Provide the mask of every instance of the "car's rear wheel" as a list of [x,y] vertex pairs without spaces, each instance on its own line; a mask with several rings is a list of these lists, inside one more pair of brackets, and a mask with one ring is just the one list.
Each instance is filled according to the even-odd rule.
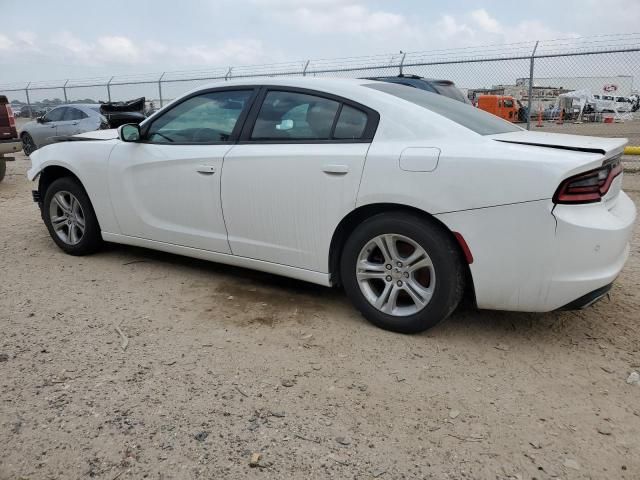
[[30,156],[36,149],[37,151],[37,147],[33,139],[30,134],[25,132],[21,135],[21,139],[23,148],[23,151],[25,155]]
[[385,212],[370,218],[356,228],[346,242],[341,259],[341,277],[346,293],[359,311],[372,323],[384,329],[404,333],[420,332],[432,327],[449,316],[457,306],[462,298],[464,282],[464,273],[460,252],[451,235],[435,222],[426,221],[421,217],[401,212]]
[[90,201],[84,189],[74,178],[64,177],[56,180],[46,189],[42,210],[43,219],[54,242],[65,252],[72,255],[84,255],[92,253],[98,250],[102,244],[100,229],[96,216]]

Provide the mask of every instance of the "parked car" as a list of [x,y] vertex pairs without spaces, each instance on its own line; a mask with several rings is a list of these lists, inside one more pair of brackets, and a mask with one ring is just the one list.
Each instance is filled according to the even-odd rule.
[[[28,123],[23,126],[20,135],[26,155],[30,155],[37,149],[56,141],[56,137],[63,137],[96,130],[112,128],[127,123],[138,123],[146,117],[141,113],[140,98],[132,102],[125,102],[98,104],[69,104],[56,107],[34,121]],[[142,108],[144,105],[144,98],[142,98]]]
[[438,79],[430,79],[414,75],[400,75],[396,76],[371,77],[368,79],[379,81],[404,85],[416,88],[448,97],[461,102],[471,104],[469,100],[455,85],[453,81]]
[[173,102],[140,124],[82,134],[32,154],[28,179],[38,182],[33,194],[52,239],[66,253],[82,256],[97,251],[104,241],[140,246],[279,274],[327,286],[342,285],[354,305],[376,326],[400,332],[416,332],[429,328],[452,313],[466,291],[482,309],[540,312],[587,306],[605,295],[626,261],[636,213],[634,203],[622,190],[621,156],[627,139],[578,136],[528,131],[467,104],[415,88],[369,80],[273,79],[228,81],[199,88]]
[[13,157],[8,157],[4,155],[18,152],[23,149],[17,133],[15,119],[13,112],[6,96],[0,95],[0,182],[4,179],[6,171],[6,161],[13,160]]
[[123,124],[132,123],[139,123],[147,117],[144,112],[145,108],[145,97],[141,97],[130,101],[122,102],[109,102],[100,104],[100,113],[106,118],[109,128],[116,128]]

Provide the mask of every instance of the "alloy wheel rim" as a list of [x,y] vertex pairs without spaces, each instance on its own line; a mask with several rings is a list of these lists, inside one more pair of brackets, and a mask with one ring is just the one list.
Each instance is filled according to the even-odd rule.
[[22,140],[23,144],[23,151],[24,151],[26,155],[30,155],[34,150],[35,144],[34,146],[33,140],[30,135],[29,136],[28,134],[24,136]]
[[50,204],[49,213],[52,226],[58,238],[68,245],[78,245],[84,236],[86,225],[85,215],[81,205],[77,198],[71,193],[67,191],[59,191],[53,197]]
[[365,244],[358,256],[356,268],[356,277],[360,290],[369,303],[383,313],[394,316],[408,316],[418,313],[428,305],[432,298],[436,282],[436,276],[432,260],[424,249],[415,241],[405,236],[397,234],[384,234],[375,237]]

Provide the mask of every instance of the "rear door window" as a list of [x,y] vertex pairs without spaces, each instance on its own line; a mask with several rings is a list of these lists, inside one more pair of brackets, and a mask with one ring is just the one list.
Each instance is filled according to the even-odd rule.
[[340,102],[317,96],[301,93],[285,91],[269,91],[266,95],[259,111],[251,136],[251,140],[329,140],[336,115],[340,106]]
[[51,122],[62,121],[66,113],[67,109],[67,107],[57,107],[52,110],[45,115],[44,118],[45,122]]
[[81,120],[88,117],[87,116],[87,115],[79,109],[71,107],[67,107],[63,119],[65,121],[70,121]]

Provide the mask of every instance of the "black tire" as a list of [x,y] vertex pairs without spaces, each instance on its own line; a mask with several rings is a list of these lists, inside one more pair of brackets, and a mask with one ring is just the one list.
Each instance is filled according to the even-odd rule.
[[0,157],[0,182],[4,179],[6,171],[6,161],[5,159]]
[[37,147],[33,139],[29,133],[24,132],[21,136],[22,145],[23,147],[23,151],[25,155],[30,156],[36,149],[37,151]]
[[[430,221],[415,215],[403,212],[385,212],[369,218],[359,225],[347,239],[342,253],[340,265],[342,282],[347,295],[357,309],[373,324],[383,329],[401,333],[416,333],[429,329],[445,319],[455,310],[463,296],[465,278],[461,252],[451,234],[435,221]],[[386,234],[401,235],[415,241],[427,254],[431,260],[436,281],[430,301],[416,313],[404,316],[387,314],[379,310],[367,300],[361,290],[356,277],[356,267],[360,252],[373,238]]]
[[[47,189],[45,194],[41,213],[45,224],[54,242],[65,252],[71,255],[78,256],[87,255],[96,252],[102,247],[103,241],[101,235],[101,230],[96,215],[89,198],[83,187],[76,179],[69,177],[64,177],[58,179],[51,183]],[[75,196],[81,207],[83,212],[85,225],[84,232],[79,242],[73,245],[67,243],[61,239],[53,228],[50,211],[51,204],[55,195],[60,192],[68,192]]]

